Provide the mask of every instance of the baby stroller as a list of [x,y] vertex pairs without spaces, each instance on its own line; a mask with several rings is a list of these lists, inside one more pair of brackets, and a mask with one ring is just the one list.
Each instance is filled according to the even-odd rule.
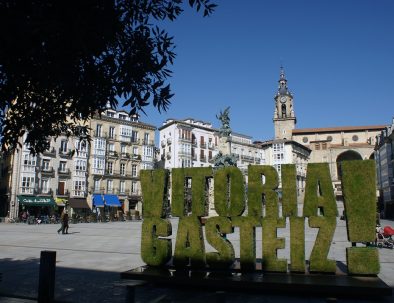
[[386,226],[383,228],[379,226],[377,226],[376,231],[376,240],[375,242],[377,247],[381,248],[385,247],[388,248],[393,249],[394,245],[392,237],[393,234],[394,236],[394,228],[393,230],[390,226]]

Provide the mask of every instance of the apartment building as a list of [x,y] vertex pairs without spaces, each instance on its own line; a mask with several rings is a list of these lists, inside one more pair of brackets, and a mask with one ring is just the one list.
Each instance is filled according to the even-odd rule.
[[[8,216],[12,218],[18,217],[22,211],[29,210],[31,215],[49,215],[55,212],[59,213],[65,206],[69,207],[72,213],[82,212],[87,213],[105,205],[125,212],[131,210],[142,210],[142,201],[139,175],[140,169],[153,169],[154,161],[154,141],[155,127],[141,122],[136,117],[129,117],[127,112],[108,109],[103,113],[94,117],[88,123],[92,142],[72,137],[61,136],[56,139],[50,137],[48,150],[39,155],[32,155],[27,144],[6,157],[2,162],[0,190],[0,217]],[[25,142],[23,137],[20,142]]]

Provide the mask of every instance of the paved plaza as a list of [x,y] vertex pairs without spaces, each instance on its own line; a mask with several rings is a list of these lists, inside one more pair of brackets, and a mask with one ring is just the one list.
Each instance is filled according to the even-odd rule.
[[[125,302],[126,288],[119,274],[130,269],[144,265],[140,255],[141,221],[129,221],[127,222],[93,223],[71,224],[68,235],[57,234],[58,225],[48,224],[41,225],[13,224],[0,223],[0,271],[2,278],[0,285],[0,302],[31,302],[27,299],[37,297],[40,252],[44,250],[56,251],[57,257],[55,296],[57,301],[68,302]],[[158,302],[156,298],[162,298],[161,302],[216,302],[217,296],[214,292],[206,290],[200,290],[191,294],[188,290],[157,288],[149,286],[138,287],[136,294],[137,302]],[[226,302],[327,302],[327,297],[300,297],[294,296],[232,293],[226,297]],[[329,258],[346,263],[345,248],[351,245],[347,242],[345,222],[338,219],[338,224],[333,243],[330,250]],[[379,277],[394,289],[394,250],[383,248],[380,250],[381,272]],[[362,299],[338,298],[331,302],[394,302],[393,297]],[[306,258],[309,259],[310,252],[315,239],[317,230],[306,228]],[[279,229],[278,236],[286,237],[286,249],[278,250],[279,257],[289,258],[288,241],[289,229]],[[228,236],[234,247],[237,257],[239,257],[239,236],[237,232]],[[257,257],[261,257],[261,229],[257,229]],[[176,235],[177,219],[171,219],[173,227],[173,235]],[[382,225],[389,225],[394,226],[394,222],[382,220]],[[207,244],[207,252],[211,249]]]

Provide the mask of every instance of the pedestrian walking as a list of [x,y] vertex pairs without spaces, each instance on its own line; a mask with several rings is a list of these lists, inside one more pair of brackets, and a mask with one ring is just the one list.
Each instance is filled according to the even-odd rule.
[[62,230],[62,234],[68,233],[68,227],[69,229],[68,220],[69,222],[68,214],[67,210],[64,210],[61,215],[60,220],[61,226],[57,231],[58,235]]

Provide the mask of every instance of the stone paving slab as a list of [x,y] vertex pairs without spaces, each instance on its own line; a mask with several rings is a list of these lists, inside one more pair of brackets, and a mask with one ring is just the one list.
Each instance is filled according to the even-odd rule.
[[[39,259],[41,250],[52,250],[57,252],[57,261],[55,294],[56,300],[66,302],[124,302],[126,294],[124,283],[120,278],[120,273],[140,266],[145,265],[140,257],[141,221],[131,221],[127,222],[99,223],[87,223],[71,224],[68,235],[57,234],[58,225],[42,225],[12,224],[0,223],[0,271],[3,275],[0,285],[0,293],[33,298],[37,296]],[[217,296],[216,292],[202,290],[191,294],[188,289],[170,289],[157,287],[153,288],[149,286],[139,287],[136,292],[137,302],[148,302],[164,295],[163,302],[216,302]],[[232,293],[231,298],[226,294],[226,302],[290,302],[325,302],[327,298],[311,297],[290,297],[286,296],[242,293]],[[346,262],[345,249],[350,246],[346,239],[346,229],[345,222],[339,220],[330,252],[329,257],[338,261]],[[379,250],[381,263],[381,272],[379,276],[385,283],[394,288],[394,250],[384,248]],[[306,258],[309,259],[310,252],[318,230],[306,228]],[[234,246],[236,257],[239,257],[239,234],[227,236]],[[257,229],[257,257],[261,257],[261,229]],[[372,302],[361,299],[341,298],[336,302]],[[289,257],[288,240],[285,249],[278,251],[279,257]],[[278,230],[278,236],[288,237],[289,229]],[[177,231],[177,220],[172,218],[173,234],[174,239]],[[2,296],[0,302],[18,302],[17,299],[6,298]],[[393,297],[384,297],[378,302],[394,302]],[[389,225],[394,226],[394,222],[382,220],[382,226]],[[207,245],[207,250],[212,249]]]

